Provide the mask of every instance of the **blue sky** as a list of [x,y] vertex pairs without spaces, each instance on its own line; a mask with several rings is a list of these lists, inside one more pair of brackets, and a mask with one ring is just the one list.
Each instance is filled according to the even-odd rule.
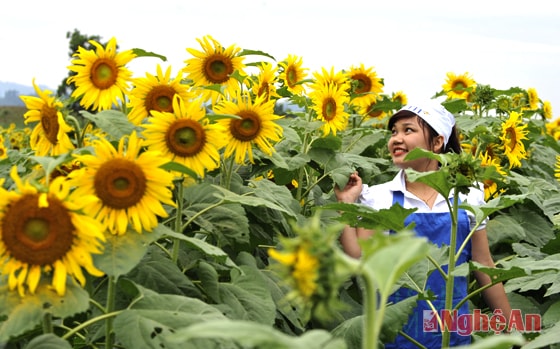
[[560,90],[557,86],[560,79],[560,11],[550,0],[471,0],[467,2],[451,2],[444,0],[409,0],[380,2],[371,0],[287,0],[283,1],[261,0],[223,0],[203,1],[161,0],[149,3],[126,0],[100,0],[93,2],[28,0],[3,2],[1,6],[0,37],[1,57],[0,80],[29,85],[34,77],[39,84],[55,88],[66,75],[69,62],[67,32],[76,29],[87,35],[99,35],[106,40],[115,36],[121,49],[138,47],[167,56],[167,63],[154,58],[140,58],[128,66],[138,78],[147,72],[155,73],[155,64],[171,65],[174,73],[183,67],[184,60],[191,58],[185,48],[199,48],[196,38],[209,34],[225,46],[235,44],[243,48],[265,51],[281,61],[289,54],[299,55],[310,72],[332,67],[338,70],[363,63],[367,67],[372,67],[385,82],[385,94],[402,90],[412,99],[428,98],[441,89],[448,71],[460,74],[467,72],[479,83],[502,89],[511,87],[536,88],[540,98],[551,102],[554,117],[560,116]]

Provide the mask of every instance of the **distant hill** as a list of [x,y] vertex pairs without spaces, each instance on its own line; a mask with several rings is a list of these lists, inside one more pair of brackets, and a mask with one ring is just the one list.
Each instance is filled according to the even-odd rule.
[[[18,97],[21,95],[36,95],[34,88],[31,85],[29,86],[11,82],[0,81],[0,106],[24,106],[23,101]],[[38,85],[42,89],[48,89],[54,92],[54,89],[43,85]]]

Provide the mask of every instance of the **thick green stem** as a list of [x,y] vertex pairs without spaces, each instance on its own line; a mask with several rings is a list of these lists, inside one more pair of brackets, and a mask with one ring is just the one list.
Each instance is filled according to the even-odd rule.
[[364,309],[363,334],[362,349],[377,349],[378,345],[379,330],[377,324],[376,318],[377,306],[377,291],[373,279],[365,272],[363,276],[365,290]]
[[50,312],[46,312],[43,316],[43,320],[42,325],[43,329],[43,333],[47,334],[48,333],[53,333],[53,326],[52,319],[52,315]]
[[[181,179],[182,180],[174,182],[177,189],[177,194],[176,203],[177,205],[176,210],[175,225],[175,229],[174,227],[176,233],[181,234],[182,232],[182,222],[183,200],[183,182],[184,178],[182,176]],[[181,241],[178,239],[174,239],[173,244],[171,256],[172,261],[175,263],[179,260],[178,259],[180,249],[180,245]]]
[[[115,276],[109,276],[108,285],[107,297],[107,301],[106,310],[108,314],[114,311],[115,304],[116,290],[116,284],[117,280]],[[114,318],[109,316],[106,320],[106,326],[105,331],[106,335],[105,338],[106,344],[105,349],[112,349],[114,341],[113,334],[113,322]]]
[[[457,235],[458,201],[459,203],[458,193],[458,187],[455,187],[453,197],[453,207],[450,212],[451,216],[451,232],[449,250],[449,260],[446,284],[445,309],[449,310],[453,309],[454,283],[454,277],[453,275],[456,263],[455,258],[456,253]],[[444,327],[442,330],[442,348],[449,347],[451,334],[448,328]]]

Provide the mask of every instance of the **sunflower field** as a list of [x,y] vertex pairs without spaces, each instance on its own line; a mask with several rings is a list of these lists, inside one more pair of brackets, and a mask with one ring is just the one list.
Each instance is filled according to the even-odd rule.
[[[510,302],[519,316],[514,323],[502,323],[503,315],[489,310],[473,281],[466,302],[490,319],[492,325],[472,332],[472,348],[560,348],[560,118],[553,119],[551,103],[540,100],[535,88],[512,87],[501,89],[477,81],[468,73],[447,73],[433,96],[456,116],[464,152],[440,155],[418,150],[409,157],[435,157],[443,165],[436,173],[410,173],[410,178],[428,183],[446,197],[476,183],[484,183],[486,204],[478,207],[460,206],[473,212],[479,222],[488,219],[487,232],[497,268],[487,268],[475,263],[452,268],[454,246],[439,248],[412,234],[403,221],[410,211],[397,206],[379,212],[361,205],[337,203],[332,188],[345,185],[350,173],[357,171],[368,185],[388,181],[397,173],[387,149],[386,119],[408,102],[404,91],[384,91],[384,81],[372,67],[359,63],[340,71],[327,67],[311,72],[297,54],[278,59],[265,52],[223,45],[210,35],[197,39],[200,48],[186,48],[184,66],[164,69],[156,61],[152,72],[132,72],[127,66],[138,57],[166,60],[164,56],[139,49],[119,51],[115,37],[104,45],[93,40],[73,53],[67,83],[73,92],[66,98],[35,86],[36,96],[21,96],[26,106],[23,128],[14,126],[1,130],[0,155],[0,348],[303,348],[379,348],[394,339],[419,299],[434,297],[421,286],[429,274],[448,264],[451,278],[478,270],[490,275],[494,283],[503,282]],[[395,235],[377,234],[363,243],[363,256],[358,261],[342,253],[337,237],[345,224],[395,231]],[[416,290],[418,295],[394,305],[385,301],[398,286]]]

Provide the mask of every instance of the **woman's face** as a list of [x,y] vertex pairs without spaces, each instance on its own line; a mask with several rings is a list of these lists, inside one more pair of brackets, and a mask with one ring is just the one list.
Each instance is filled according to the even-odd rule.
[[434,141],[434,145],[430,144],[428,132],[420,125],[416,116],[401,119],[396,121],[391,130],[391,136],[388,142],[388,148],[394,164],[400,168],[410,168],[421,171],[437,170],[438,166],[437,162],[426,158],[422,158],[409,161],[404,161],[404,159],[409,152],[416,148],[420,148],[432,151],[435,151],[443,146],[443,136],[438,136]]

